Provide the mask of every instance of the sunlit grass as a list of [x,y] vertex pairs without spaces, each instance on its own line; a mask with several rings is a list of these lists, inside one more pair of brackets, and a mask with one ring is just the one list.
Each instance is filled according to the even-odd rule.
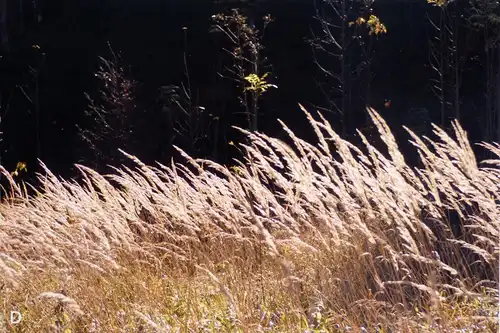
[[[46,168],[36,195],[28,196],[11,177],[11,196],[0,207],[0,298],[5,319],[13,309],[23,313],[23,321],[6,329],[15,332],[440,332],[493,332],[498,330],[497,313],[498,282],[500,175],[498,158],[478,166],[463,130],[455,123],[455,139],[435,127],[435,142],[411,136],[422,160],[422,169],[407,166],[386,123],[372,109],[370,113],[386,146],[382,152],[366,141],[363,151],[340,138],[325,121],[317,121],[305,112],[319,139],[316,145],[305,143],[284,127],[294,143],[293,148],[278,140],[256,133],[247,133],[253,145],[245,146],[246,159],[235,171],[209,161],[195,160],[184,154],[185,163],[151,167],[128,155],[137,164],[137,169],[118,168],[114,175],[103,176],[81,165],[82,183],[59,179]],[[453,234],[449,214],[456,213],[462,234]],[[500,158],[499,145],[484,146]]]

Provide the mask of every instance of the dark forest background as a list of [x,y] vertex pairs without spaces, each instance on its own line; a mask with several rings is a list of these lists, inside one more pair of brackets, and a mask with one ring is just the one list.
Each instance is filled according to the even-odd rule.
[[[229,164],[239,153],[234,143],[242,142],[242,136],[233,126],[256,130],[275,137],[286,138],[277,119],[284,121],[300,138],[314,139],[298,102],[312,112],[319,109],[345,138],[356,142],[356,127],[371,135],[365,106],[370,105],[380,112],[401,140],[403,150],[410,148],[407,135],[400,125],[407,125],[420,134],[430,134],[432,122],[450,129],[452,119],[458,118],[467,131],[472,142],[500,141],[500,56],[498,41],[499,4],[491,0],[428,1],[424,0],[316,0],[221,1],[198,0],[0,0],[0,105],[1,125],[0,163],[11,172],[19,161],[26,162],[28,171],[23,179],[32,179],[33,173],[40,170],[36,159],[41,159],[54,173],[64,176],[75,176],[74,163],[82,163],[105,171],[105,165],[124,162],[117,149],[122,148],[147,163],[168,162],[179,154],[171,146],[176,144],[191,154]],[[245,81],[238,83],[227,69],[234,59],[227,51],[234,47],[214,22],[217,14],[231,15],[230,8],[238,8],[247,28],[259,33],[257,40],[262,46],[258,77],[269,71],[266,82],[274,85],[258,96],[258,125],[253,128],[244,114],[245,109],[238,99],[243,93]],[[99,126],[99,109],[104,113],[107,107],[116,109],[108,128]],[[386,32],[376,32],[366,23],[373,14],[387,28]],[[191,103],[183,95],[182,84],[186,87],[189,82]],[[85,135],[96,138],[97,143],[84,140]],[[409,154],[409,162],[416,163],[418,158]],[[338,49],[333,40],[345,46]]]

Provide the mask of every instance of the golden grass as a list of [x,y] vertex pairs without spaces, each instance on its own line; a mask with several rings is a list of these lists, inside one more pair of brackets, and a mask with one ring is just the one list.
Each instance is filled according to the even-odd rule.
[[[316,146],[297,138],[284,124],[294,146],[261,134],[247,132],[251,144],[241,146],[246,153],[244,162],[231,169],[206,160],[196,160],[183,153],[185,164],[146,166],[133,156],[126,155],[138,165],[134,170],[122,166],[106,177],[81,165],[82,182],[59,179],[46,168],[35,195],[30,195],[11,178],[11,194],[0,207],[0,296],[4,316],[17,309],[24,315],[22,322],[14,326],[0,320],[0,330],[16,332],[426,332],[498,332],[497,311],[500,204],[500,144],[482,144],[499,158],[477,163],[463,128],[454,122],[455,139],[435,126],[435,139],[420,138],[409,131],[422,162],[423,168],[408,167],[385,121],[373,110],[368,110],[387,149],[383,153],[359,133],[365,145],[362,150],[341,139],[324,119],[317,120],[303,110],[318,137]],[[454,214],[462,232],[455,234],[449,220]]]

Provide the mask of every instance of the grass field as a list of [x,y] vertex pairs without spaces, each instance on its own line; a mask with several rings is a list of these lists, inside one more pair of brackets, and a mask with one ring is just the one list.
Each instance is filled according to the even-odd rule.
[[363,150],[341,139],[323,119],[316,119],[304,110],[319,139],[314,145],[303,141],[284,126],[294,144],[290,146],[276,139],[256,133],[247,133],[252,144],[242,145],[246,158],[241,164],[228,168],[206,160],[195,160],[185,154],[182,164],[146,166],[134,157],[135,169],[120,167],[106,177],[81,165],[82,181],[61,180],[46,168],[32,196],[3,169],[4,176],[10,178],[9,195],[0,207],[0,311],[8,319],[11,311],[20,311],[23,319],[16,325],[0,320],[0,332],[393,332],[498,332],[498,297],[500,198],[500,144],[483,144],[497,159],[477,162],[463,129],[455,122],[453,138],[436,126],[432,140],[409,134],[422,161],[421,168],[408,167],[385,121],[373,110],[369,111],[386,148],[382,152],[365,140]]

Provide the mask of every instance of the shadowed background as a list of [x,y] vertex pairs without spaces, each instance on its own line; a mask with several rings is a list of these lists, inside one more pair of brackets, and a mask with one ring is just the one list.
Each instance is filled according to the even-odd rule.
[[[136,103],[140,111],[136,136],[138,142],[132,152],[148,164],[156,160],[166,162],[175,153],[171,146],[171,131],[158,99],[159,87],[179,84],[184,78],[183,55],[185,44],[183,27],[187,27],[187,55],[190,77],[202,105],[220,117],[218,148],[198,154],[228,164],[236,152],[227,142],[240,138],[231,125],[245,126],[244,118],[235,114],[239,107],[236,87],[216,74],[224,68],[221,37],[210,32],[211,16],[236,4],[216,4],[210,1],[136,0],[37,1],[37,9],[28,1],[22,1],[22,17],[18,1],[3,0],[7,5],[8,49],[4,49],[0,61],[0,88],[3,140],[1,144],[1,162],[8,170],[13,169],[18,161],[26,161],[30,172],[35,170],[36,159],[40,157],[55,173],[67,176],[74,175],[73,163],[86,161],[87,148],[78,135],[77,126],[87,126],[84,111],[88,105],[84,92],[95,97],[101,86],[94,75],[98,67],[98,56],[109,57],[108,41],[115,52],[119,52],[131,78],[138,82]],[[433,31],[427,15],[436,16],[438,12],[423,1],[388,1],[375,1],[374,10],[389,31],[386,35],[378,37],[374,44],[372,70],[374,75],[371,94],[371,103],[403,139],[407,138],[399,126],[403,124],[418,125],[421,119],[414,120],[414,113],[425,114],[424,127],[428,129],[429,120],[439,122],[439,100],[431,93],[429,79],[432,73],[428,63],[428,43]],[[312,139],[312,133],[296,103],[301,103],[313,111],[312,105],[324,105],[324,99],[315,82],[319,72],[313,61],[311,47],[307,42],[316,26],[314,1],[256,1],[242,5],[250,17],[260,17],[268,12],[277,19],[267,29],[264,40],[273,82],[280,88],[267,92],[263,99],[259,130],[269,135],[284,137],[276,118],[288,124],[300,136]],[[468,37],[471,58],[464,73],[462,92],[463,125],[469,131],[473,142],[482,139],[483,120],[477,112],[484,103],[480,82],[484,81],[484,70],[472,58],[475,53],[480,54],[482,45]],[[357,103],[349,122],[349,134],[357,127],[366,126],[362,97],[352,96]],[[339,116],[327,113],[328,119],[337,127]],[[389,109],[383,105],[388,99],[391,103]]]

